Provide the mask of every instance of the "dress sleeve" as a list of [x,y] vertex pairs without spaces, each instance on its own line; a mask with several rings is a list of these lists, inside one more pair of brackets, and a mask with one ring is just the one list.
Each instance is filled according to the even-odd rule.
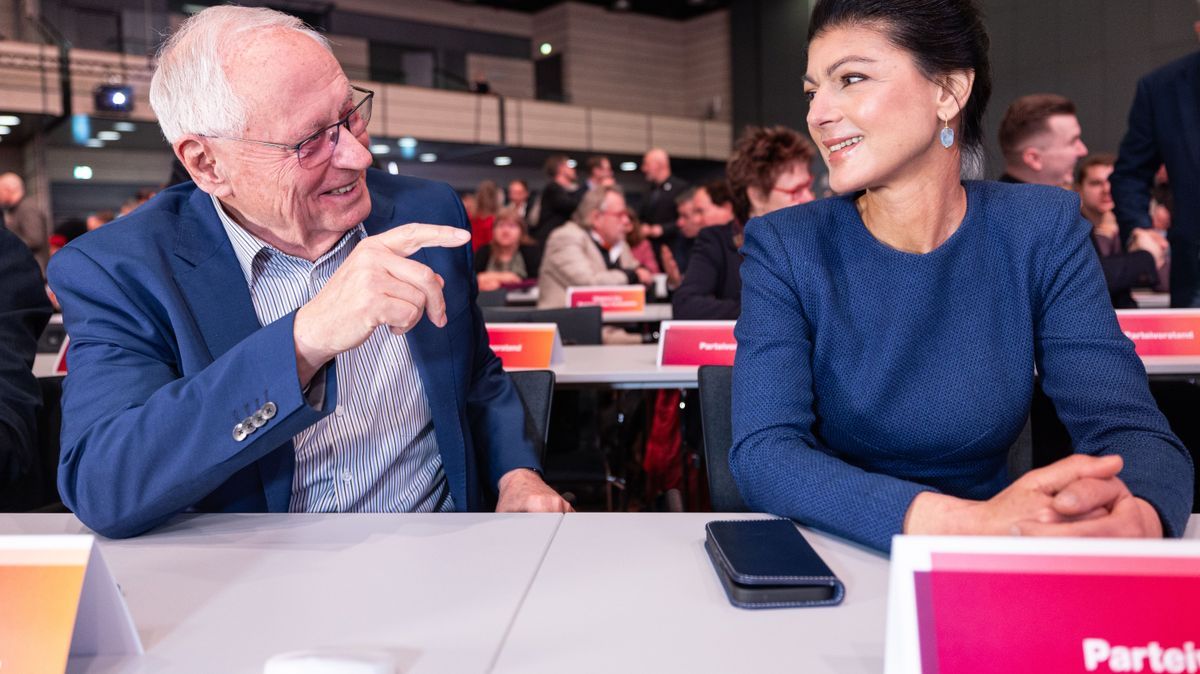
[[1078,201],[1067,197],[1053,229],[1060,234],[1051,246],[1042,246],[1048,257],[1041,266],[1036,328],[1036,365],[1043,378],[1043,387],[1071,435],[1076,452],[1099,456],[1119,453],[1125,461],[1120,477],[1135,495],[1153,504],[1161,517],[1166,534],[1177,537],[1182,534],[1192,507],[1194,473],[1190,454],[1174,434],[1150,394],[1144,366],[1118,324],[1108,296],[1103,275],[1089,239],[1090,226],[1078,215]]
[[748,224],[744,249],[742,311],[736,327],[738,346],[733,376],[732,405],[733,444],[730,455],[730,466],[742,496],[753,509],[783,515],[881,551],[889,551],[892,536],[902,532],[904,520],[912,500],[922,491],[937,491],[927,486],[858,468],[837,457],[814,437],[814,380],[812,370],[812,326],[806,314],[792,264],[793,252],[783,243],[771,220],[755,219]]

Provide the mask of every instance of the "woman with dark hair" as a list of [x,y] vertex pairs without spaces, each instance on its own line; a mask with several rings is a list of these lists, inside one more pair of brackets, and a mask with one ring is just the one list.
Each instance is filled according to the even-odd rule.
[[[1149,393],[1144,368],[1116,321],[1076,196],[1054,187],[961,181],[963,168],[980,156],[983,112],[990,92],[988,41],[979,12],[971,0],[818,0],[811,19],[805,92],[810,103],[807,124],[829,169],[831,189],[842,196],[782,210],[747,223],[742,270],[743,292],[734,380],[731,467],[745,500],[756,509],[778,513],[883,551],[896,533],[1161,537],[1182,535],[1191,508],[1193,471],[1188,451],[1172,433]],[[1011,480],[1006,471],[1007,451],[1027,421],[1035,368],[1073,438],[1076,455]]]
[[495,214],[491,241],[479,249],[475,255],[474,264],[480,291],[496,290],[503,286],[517,285],[537,276],[541,257],[538,249],[527,236],[525,223],[516,207],[506,207]]
[[741,281],[739,271],[742,261],[738,250],[742,244],[744,224],[752,217],[762,216],[779,209],[813,200],[810,164],[815,155],[812,145],[794,130],[781,126],[769,128],[748,127],[739,139],[727,164],[727,180],[733,206],[734,220],[729,224],[707,227],[701,230],[692,250],[687,273],[672,299],[674,318],[682,320],[737,320],[741,309]]

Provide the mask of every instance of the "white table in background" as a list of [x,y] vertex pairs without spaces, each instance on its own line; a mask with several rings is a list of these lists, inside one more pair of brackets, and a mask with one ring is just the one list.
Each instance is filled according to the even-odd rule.
[[1170,307],[1170,294],[1154,292],[1146,290],[1132,291],[1132,297],[1137,303],[1139,309],[1164,309]]
[[640,344],[635,345],[576,345],[563,347],[564,361],[550,368],[556,373],[556,386],[571,388],[600,387],[618,389],[657,389],[696,388],[698,367],[694,366],[675,366],[657,367],[658,344]]
[[[101,552],[123,592],[147,652],[142,658],[74,661],[69,670],[92,674],[119,672],[260,673],[267,658],[281,652],[319,648],[380,650],[393,656],[400,672],[483,672],[489,668],[562,516],[485,514],[311,515],[284,514],[183,516],[148,534],[128,540],[99,540]],[[66,534],[89,533],[72,515],[2,515],[0,534]]]
[[644,311],[636,312],[605,312],[602,317],[603,323],[650,323],[672,320],[672,304],[663,302],[645,304]]
[[748,610],[731,607],[703,547],[704,524],[715,519],[742,519],[762,516],[703,513],[582,513],[565,516],[493,669],[497,674],[580,672],[734,672],[877,673],[883,670],[888,564],[885,556],[805,530],[805,536],[846,585],[846,598],[841,606],[803,609]]

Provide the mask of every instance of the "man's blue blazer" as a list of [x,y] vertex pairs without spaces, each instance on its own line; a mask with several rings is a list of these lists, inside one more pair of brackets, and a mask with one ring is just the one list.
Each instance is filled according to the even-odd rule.
[[[300,391],[293,342],[294,312],[265,326],[259,324],[244,276],[208,194],[189,182],[168,189],[133,213],[79,239],[55,255],[49,271],[50,283],[61,303],[70,344],[64,394],[59,487],[63,500],[87,526],[108,537],[140,534],[183,510],[230,512],[287,512],[295,463],[292,437],[333,410],[337,402],[337,372],[329,363],[323,409],[311,408]],[[424,249],[412,256],[444,277],[448,324],[439,329],[425,317],[406,335],[428,398],[449,488],[458,510],[481,510],[503,474],[517,467],[539,468],[530,439],[526,435],[522,402],[490,348],[475,297],[477,290],[468,247]],[[373,209],[364,223],[368,235],[413,222],[470,227],[461,203],[448,185],[372,171],[366,176]],[[243,441],[234,439],[233,427],[269,401],[277,406],[277,415]]]

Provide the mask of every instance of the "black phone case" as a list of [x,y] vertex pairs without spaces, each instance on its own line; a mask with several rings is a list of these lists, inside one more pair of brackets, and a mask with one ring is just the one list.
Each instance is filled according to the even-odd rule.
[[740,608],[773,608],[839,605],[844,597],[844,586],[796,528],[793,522],[787,519],[716,521],[706,524],[706,549],[731,603]]

